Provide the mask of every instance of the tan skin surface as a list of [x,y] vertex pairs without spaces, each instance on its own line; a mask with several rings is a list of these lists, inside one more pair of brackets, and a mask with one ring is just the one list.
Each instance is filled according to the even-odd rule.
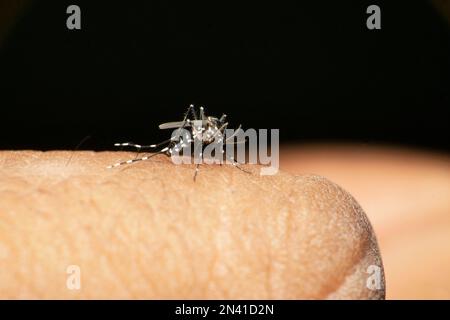
[[397,147],[358,145],[341,145],[323,144],[321,145],[301,145],[282,148],[280,157],[281,169],[294,174],[301,174],[305,172],[319,174],[337,183],[356,197],[370,219],[376,232],[382,254],[388,288],[387,299],[450,299],[450,159],[449,155]]
[[[383,298],[384,290],[369,290],[366,286],[368,265],[382,265],[373,231],[363,211],[351,196],[334,184],[318,176],[296,176],[283,173],[261,177],[257,166],[245,166],[253,174],[247,174],[229,165],[219,166],[204,165],[193,183],[193,165],[175,166],[166,156],[158,156],[149,161],[109,170],[104,167],[120,160],[132,158],[134,153],[102,152],[76,152],[67,166],[71,152],[16,152],[2,151],[0,157],[0,298],[179,298],[236,299],[367,298]],[[81,267],[81,290],[68,290],[66,269],[70,264]]]

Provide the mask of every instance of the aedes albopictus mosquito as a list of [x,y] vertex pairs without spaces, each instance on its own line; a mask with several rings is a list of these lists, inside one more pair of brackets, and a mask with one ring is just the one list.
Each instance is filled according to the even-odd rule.
[[[147,145],[142,145],[129,142],[123,143],[117,143],[113,146],[120,147],[133,147],[138,151],[138,155],[133,159],[113,164],[106,168],[112,168],[141,161],[147,160],[159,154],[163,154],[170,156],[175,152],[179,152],[188,144],[194,144],[195,140],[200,141],[202,146],[204,147],[212,143],[218,143],[222,145],[221,153],[223,158],[225,144],[230,144],[245,143],[245,141],[234,141],[235,136],[241,128],[241,126],[230,136],[226,138],[225,134],[228,124],[225,120],[227,116],[224,114],[219,118],[205,115],[204,107],[200,107],[197,114],[194,105],[191,104],[188,108],[182,121],[164,123],[159,125],[159,129],[172,129],[179,130],[183,129],[190,130],[190,137],[184,137],[181,135],[174,135],[170,138],[157,144]],[[138,157],[139,153],[144,150],[155,149],[162,148],[149,156]],[[241,167],[239,163],[232,157],[227,156],[233,166],[249,174],[249,172]],[[197,164],[195,169],[194,180],[195,181],[198,173],[200,164]]]

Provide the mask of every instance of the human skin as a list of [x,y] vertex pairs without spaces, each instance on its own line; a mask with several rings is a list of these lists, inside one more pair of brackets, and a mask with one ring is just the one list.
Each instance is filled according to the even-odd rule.
[[[147,161],[108,170],[106,166],[121,160],[133,158],[134,153],[114,152],[72,152],[2,151],[0,155],[0,271],[0,298],[75,299],[145,299],[382,299],[385,294],[381,259],[374,233],[362,209],[346,191],[322,177],[310,175],[297,176],[281,172],[273,176],[260,176],[258,166],[244,166],[252,173],[245,173],[229,165],[203,165],[195,182],[193,165],[174,165],[166,156],[157,156]],[[381,267],[381,290],[367,288],[367,268],[372,265]],[[72,265],[80,266],[81,290],[69,290],[66,284],[68,277],[67,268]]]
[[281,169],[294,174],[305,172],[318,173],[339,184],[356,197],[370,219],[376,234],[383,257],[383,263],[388,286],[387,299],[450,299],[450,279],[448,270],[450,270],[450,157],[446,153],[395,146],[356,144],[324,144],[287,145],[280,150],[280,159]]

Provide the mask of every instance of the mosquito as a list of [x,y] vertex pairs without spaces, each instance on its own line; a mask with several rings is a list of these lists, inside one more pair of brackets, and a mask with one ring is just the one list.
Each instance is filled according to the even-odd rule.
[[[226,113],[219,118],[206,115],[203,107],[200,107],[198,113],[192,103],[185,112],[183,121],[169,122],[158,125],[160,129],[173,129],[177,130],[190,129],[190,137],[184,137],[179,134],[173,135],[171,138],[156,144],[146,145],[135,144],[131,142],[119,143],[115,143],[114,146],[119,147],[131,147],[137,149],[137,154],[136,158],[116,163],[107,167],[109,169],[141,161],[145,161],[157,155],[162,154],[170,156],[175,152],[179,152],[189,144],[193,144],[195,140],[200,141],[204,147],[212,143],[217,143],[222,144],[221,154],[225,154],[224,149],[225,145],[230,144],[236,144],[245,143],[245,140],[234,142],[234,138],[241,127],[240,125],[230,137],[225,137],[225,131],[228,125],[226,121]],[[248,173],[250,172],[244,169],[239,164],[234,158],[227,156],[233,166],[244,172]],[[141,151],[151,149],[158,151],[148,156],[138,157]],[[199,170],[200,164],[196,164],[194,177],[195,182]],[[200,156],[203,156],[201,151]]]

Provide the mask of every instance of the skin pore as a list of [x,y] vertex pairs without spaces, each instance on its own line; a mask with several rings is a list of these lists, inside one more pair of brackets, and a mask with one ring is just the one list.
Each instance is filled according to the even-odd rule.
[[[174,165],[166,156],[157,156],[148,161],[109,170],[105,167],[120,160],[132,159],[135,154],[123,152],[73,152],[1,151],[0,157],[0,298],[117,299],[125,298],[174,299],[299,299],[332,298],[379,299],[385,296],[382,264],[374,233],[362,209],[348,193],[322,177],[309,175],[297,176],[281,172],[273,176],[259,176],[259,166],[244,166],[251,174],[240,171],[230,165],[203,165],[194,183],[194,165]],[[68,290],[66,269],[72,265],[79,266],[81,274],[81,289]],[[369,266],[379,266],[381,283],[379,290],[367,288]]]

